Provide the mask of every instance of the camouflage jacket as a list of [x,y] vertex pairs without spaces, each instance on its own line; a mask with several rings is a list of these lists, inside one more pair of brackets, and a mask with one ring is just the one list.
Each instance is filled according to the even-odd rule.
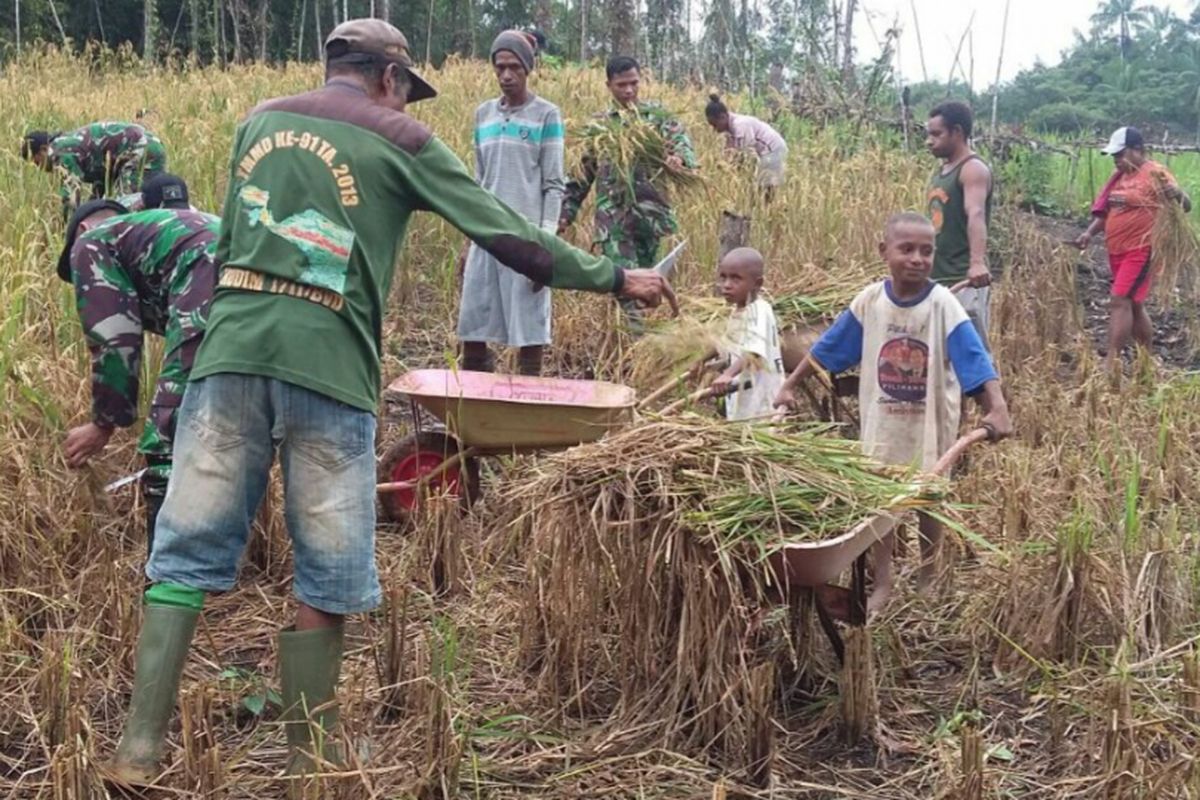
[[[568,181],[561,214],[561,222],[567,226],[574,221],[592,186],[596,184],[596,242],[608,238],[610,228],[617,226],[632,230],[633,223],[640,220],[644,231],[647,223],[660,237],[675,232],[678,226],[662,181],[652,179],[643,168],[637,168],[632,176],[623,174],[612,163],[599,161],[592,152],[584,152],[580,167]],[[681,159],[687,168],[696,169],[698,163],[693,146],[682,124],[657,103],[640,102],[635,111],[641,119],[652,122],[669,145],[670,151]],[[622,112],[613,105],[607,112],[597,115],[597,119],[615,121],[622,119]]]
[[50,161],[62,172],[64,180],[63,193],[64,201],[75,204],[88,193],[110,196],[135,192],[139,189],[142,175],[166,170],[166,151],[160,139],[141,125],[124,122],[95,122],[76,130],[58,135],[50,142]]
[[160,382],[153,404],[178,405],[193,355],[205,328],[208,309],[215,288],[216,272],[213,261],[221,218],[192,210],[156,209],[118,216],[79,236],[71,252],[71,267],[81,325],[87,339],[92,365],[93,420],[102,425],[125,427],[136,421],[143,332],[155,333],[166,337],[164,363],[183,358],[178,370],[163,370],[178,376],[169,386]]

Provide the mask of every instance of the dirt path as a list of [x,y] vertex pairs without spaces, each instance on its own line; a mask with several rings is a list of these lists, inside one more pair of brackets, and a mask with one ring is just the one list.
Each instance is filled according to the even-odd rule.
[[[1087,329],[1098,353],[1107,354],[1107,340],[1108,309],[1111,274],[1102,238],[1093,241],[1088,250],[1080,254],[1076,266],[1076,280]],[[1188,317],[1179,307],[1166,311],[1151,298],[1149,310],[1154,329],[1154,355],[1168,365],[1183,369],[1200,369],[1200,353],[1193,353],[1187,337]],[[1056,242],[1071,242],[1083,232],[1085,226],[1071,221],[1046,217],[1037,217],[1038,226]]]

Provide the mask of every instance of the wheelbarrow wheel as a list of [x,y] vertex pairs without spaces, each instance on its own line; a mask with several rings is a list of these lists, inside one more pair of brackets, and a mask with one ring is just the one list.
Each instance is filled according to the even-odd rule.
[[[451,435],[439,432],[423,431],[393,443],[385,452],[378,466],[378,481],[384,483],[415,481],[438,470],[446,460],[458,455],[461,449],[458,441]],[[480,486],[478,461],[474,458],[466,458],[458,461],[431,478],[420,488],[384,492],[379,495],[383,521],[399,523],[409,521],[421,505],[423,498],[431,494],[442,493],[458,497],[463,508],[467,508],[478,497]]]

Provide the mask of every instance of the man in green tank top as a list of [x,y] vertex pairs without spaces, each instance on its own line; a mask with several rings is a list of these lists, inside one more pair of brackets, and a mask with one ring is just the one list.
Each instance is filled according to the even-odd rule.
[[942,166],[932,177],[928,193],[928,213],[936,231],[936,250],[931,278],[950,287],[967,280],[970,284],[956,293],[985,343],[988,325],[991,276],[987,261],[987,239],[992,201],[992,175],[989,167],[970,147],[973,122],[971,109],[963,102],[947,101],[932,109],[927,125],[927,145],[931,153],[942,160]]

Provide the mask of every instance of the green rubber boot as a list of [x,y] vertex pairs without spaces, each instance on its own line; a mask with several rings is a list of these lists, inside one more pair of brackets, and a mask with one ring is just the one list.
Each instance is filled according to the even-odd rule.
[[134,684],[129,715],[114,759],[107,771],[115,781],[132,785],[149,785],[160,775],[160,762],[164,752],[167,727],[175,706],[180,680],[200,612],[196,610],[147,604],[138,644]]
[[343,654],[344,626],[297,631],[291,629],[280,632],[278,642],[283,708],[282,719],[286,729],[289,752],[286,775],[308,774],[317,770],[313,755],[319,747],[323,760],[341,765],[340,749],[333,744],[334,730],[338,720],[338,708],[334,702]]

